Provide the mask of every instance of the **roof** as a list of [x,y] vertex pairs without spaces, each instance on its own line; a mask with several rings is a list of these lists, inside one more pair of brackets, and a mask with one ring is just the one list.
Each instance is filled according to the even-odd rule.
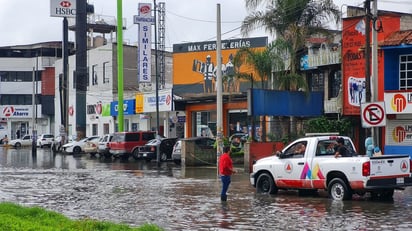
[[379,42],[379,46],[391,46],[408,45],[412,45],[412,30],[405,30],[403,31],[397,31],[392,33],[383,40],[384,41]]

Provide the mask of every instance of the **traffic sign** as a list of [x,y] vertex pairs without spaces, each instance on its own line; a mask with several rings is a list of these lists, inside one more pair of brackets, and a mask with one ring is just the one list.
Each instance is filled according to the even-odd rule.
[[365,103],[361,104],[361,109],[362,127],[366,128],[373,127],[379,127],[386,126],[386,122],[385,103],[383,102],[374,102],[370,103]]

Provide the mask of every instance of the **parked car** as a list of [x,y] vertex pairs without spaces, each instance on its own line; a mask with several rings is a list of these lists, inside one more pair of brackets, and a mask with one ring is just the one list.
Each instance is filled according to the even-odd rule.
[[38,136],[37,142],[37,146],[41,148],[43,148],[45,146],[51,147],[53,142],[54,142],[54,135],[52,134],[40,134],[42,135]]
[[113,134],[107,134],[100,138],[100,139],[98,143],[98,152],[100,156],[102,156],[107,157],[105,158],[111,157],[109,143],[113,138]]
[[58,135],[60,136],[55,137],[55,138],[51,145],[51,149],[56,152],[58,152],[62,151],[62,147],[65,143],[69,143],[74,141],[76,140],[76,136],[68,136],[67,139],[68,139],[67,141],[63,140],[64,138],[65,137]]
[[98,145],[100,138],[100,137],[86,141],[85,145],[84,146],[83,150],[87,155],[87,153],[91,155],[91,156],[95,156],[95,155],[98,151]]
[[139,147],[143,146],[150,140],[154,139],[156,132],[152,131],[140,131],[136,132],[118,132],[114,133],[114,137],[113,137],[111,142],[109,142],[110,152],[115,158],[121,157],[126,159],[133,155],[134,159],[138,159]]
[[24,135],[22,138],[18,139],[16,139],[9,141],[9,145],[16,148],[23,146],[31,146],[33,142],[32,137],[31,135]]
[[82,139],[78,141],[74,141],[63,145],[62,147],[62,151],[65,153],[72,154],[78,154],[84,152],[84,148],[87,142],[93,140],[97,140],[101,137],[97,136],[90,136],[92,137],[87,137]]
[[143,146],[139,148],[138,158],[141,158],[150,161],[153,159],[157,159],[157,148],[160,144],[159,152],[161,161],[166,161],[171,159],[173,148],[177,140],[177,138],[163,138],[159,139],[155,139],[151,140],[148,142]]
[[195,142],[196,148],[197,149],[202,150],[209,149],[213,149],[214,147],[215,139],[208,137],[193,137],[191,138],[187,138],[179,140],[176,142],[173,148],[172,155],[172,160],[177,164],[181,164],[181,158],[182,140],[191,140]]

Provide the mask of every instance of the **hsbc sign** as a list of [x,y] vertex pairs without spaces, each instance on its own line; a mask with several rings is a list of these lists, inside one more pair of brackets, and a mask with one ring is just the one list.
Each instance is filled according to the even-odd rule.
[[51,5],[50,12],[50,16],[53,17],[76,17],[76,0],[51,0],[50,3],[51,1],[50,7]]

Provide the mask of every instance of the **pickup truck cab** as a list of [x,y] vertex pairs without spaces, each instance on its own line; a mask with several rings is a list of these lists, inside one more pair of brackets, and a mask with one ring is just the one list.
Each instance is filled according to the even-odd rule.
[[[391,199],[395,189],[400,189],[412,185],[411,170],[411,161],[409,155],[384,155],[377,157],[369,157],[362,155],[358,155],[351,139],[345,136],[339,136],[345,140],[344,144],[351,154],[351,157],[335,157],[335,147],[338,136],[313,136],[309,137],[301,138],[289,144],[279,153],[273,156],[263,158],[255,162],[253,166],[253,171],[250,175],[250,179],[251,185],[255,187],[258,193],[268,193],[273,194],[277,193],[278,189],[296,189],[300,192],[307,191],[327,190],[331,198],[335,200],[340,200],[351,199],[354,192],[362,196],[368,191],[372,197],[377,197],[385,199]],[[295,150],[303,144],[307,147],[302,154]]]

